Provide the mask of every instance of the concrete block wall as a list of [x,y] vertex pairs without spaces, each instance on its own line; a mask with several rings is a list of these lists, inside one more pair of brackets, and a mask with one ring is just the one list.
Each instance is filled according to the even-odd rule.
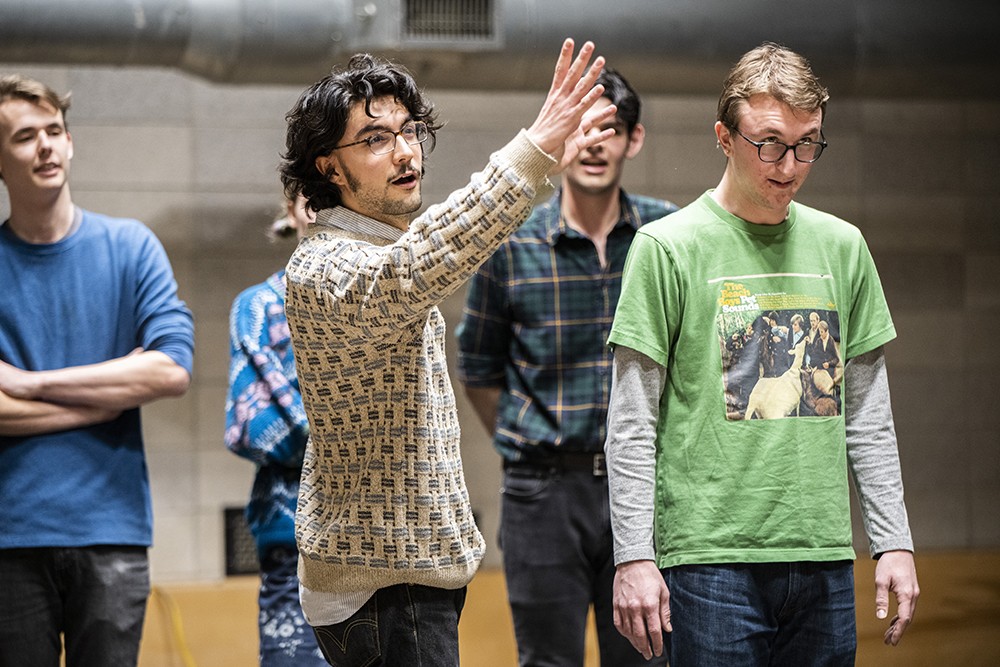
[[[182,295],[196,315],[195,382],[186,397],[154,403],[143,411],[154,499],[155,544],[151,554],[154,581],[212,580],[224,574],[223,508],[245,503],[253,478],[253,465],[226,452],[221,440],[228,357],[227,326],[229,306],[238,292],[282,266],[293,246],[268,243],[263,232],[281,204],[276,168],[283,145],[284,118],[303,86],[237,86],[213,84],[173,70],[0,65],[0,72],[20,71],[74,94],[68,122],[76,146],[71,185],[77,204],[109,214],[140,218],[156,232],[170,255]],[[864,231],[877,261],[900,337],[887,348],[911,525],[919,549],[1000,547],[1000,526],[994,518],[1000,509],[1000,412],[993,406],[993,383],[1000,365],[993,334],[1000,328],[1000,182],[993,161],[1000,143],[999,104],[960,100],[935,101],[839,99],[834,89],[825,129],[830,146],[801,193],[800,200],[850,219]],[[712,131],[716,99],[705,96],[657,96],[645,98],[646,149],[625,168],[627,190],[666,197],[683,206],[717,183],[725,165]],[[424,203],[438,203],[486,162],[488,154],[532,121],[543,91],[482,93],[428,90],[446,124],[428,164]],[[488,566],[500,564],[496,541],[500,461],[459,390],[465,465],[474,507],[489,544]],[[461,312],[461,292],[441,306],[453,332]],[[0,187],[0,221],[9,214],[5,190]],[[858,553],[867,547],[858,527]],[[454,338],[447,353],[454,359]]]

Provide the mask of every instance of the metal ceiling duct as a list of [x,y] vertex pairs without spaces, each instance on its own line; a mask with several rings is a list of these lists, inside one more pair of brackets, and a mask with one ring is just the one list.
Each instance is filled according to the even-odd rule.
[[618,0],[559,1],[541,0],[0,0],[0,62],[175,67],[215,81],[237,83],[310,83],[359,50],[377,53],[405,63],[427,88],[518,89],[547,87],[557,46],[565,36],[596,41],[599,50],[644,93],[715,94],[727,69],[740,54],[764,40],[779,41],[809,57],[822,80],[839,95],[1000,98],[1000,53],[994,33],[1000,25],[1000,4],[995,0]]

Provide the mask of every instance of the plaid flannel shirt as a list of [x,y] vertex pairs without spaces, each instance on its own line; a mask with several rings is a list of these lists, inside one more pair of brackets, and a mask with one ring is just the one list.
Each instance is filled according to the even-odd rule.
[[623,266],[637,227],[678,210],[671,202],[621,192],[621,217],[607,238],[606,265],[602,267],[593,241],[567,226],[560,216],[561,190],[549,201],[536,209],[522,227],[485,263],[469,284],[462,320],[457,329],[460,380],[469,387],[502,387],[493,444],[506,460],[521,460],[543,447],[542,456],[554,451],[603,452],[613,352],[606,344],[620,293]]

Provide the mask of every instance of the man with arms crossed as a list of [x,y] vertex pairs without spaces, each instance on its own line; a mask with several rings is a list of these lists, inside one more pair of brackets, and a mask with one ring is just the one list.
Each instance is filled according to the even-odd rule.
[[152,512],[138,407],[161,397],[183,395],[189,386],[193,349],[192,315],[179,297],[166,253],[151,231],[136,220],[116,219],[83,210],[72,203],[68,179],[74,146],[64,118],[70,101],[37,81],[15,75],[0,78],[0,174],[10,196],[10,218],[0,226],[0,403],[0,666],[57,665],[64,642],[67,665],[135,665],[149,590],[147,549],[152,539]]
[[564,42],[549,93],[535,122],[492,156],[487,167],[445,201],[417,217],[426,156],[438,127],[435,113],[405,69],[366,55],[355,56],[344,71],[337,71],[305,91],[290,114],[282,176],[288,196],[304,194],[317,220],[288,263],[286,307],[301,390],[310,425],[296,524],[302,606],[328,661],[335,665],[458,665],[457,627],[466,589],[483,556],[484,543],[472,516],[460,458],[458,418],[446,364],[444,323],[437,305],[461,286],[529,214],[536,192],[568,157],[610,136],[611,131],[588,133],[591,125],[604,123],[614,107],[587,113],[603,92],[595,84],[604,60],[598,57],[588,68],[594,45],[586,43],[574,60],[572,40]]
[[606,343],[618,297],[626,254],[638,227],[677,209],[671,202],[627,194],[620,188],[624,164],[641,150],[644,138],[639,97],[621,74],[606,68],[598,81],[606,88],[598,105],[615,105],[619,111],[603,125],[614,130],[614,136],[580,153],[563,174],[561,191],[535,212],[483,266],[470,283],[463,319],[458,329],[459,366],[465,390],[504,461],[499,538],[521,665],[583,665],[587,611],[593,603],[602,664],[619,667],[646,662],[614,628],[611,603],[614,568],[604,447],[612,354]]
[[[661,653],[666,629],[671,667],[727,665],[854,665],[856,642],[848,470],[853,474],[876,567],[876,615],[885,618],[892,590],[899,606],[884,638],[896,645],[909,623],[919,593],[903,494],[882,346],[896,336],[871,256],[857,227],[792,200],[825,146],[822,125],[828,96],[801,55],[768,43],[745,54],[729,74],[720,99],[715,132],[728,163],[720,184],[668,220],[641,228],[630,252],[610,341],[615,351],[608,448],[617,571],[615,582],[616,626],[645,657]],[[819,308],[834,322],[847,363],[843,390],[844,416],[799,416],[794,410],[773,419],[747,419],[730,405],[720,344],[731,333],[774,309],[806,313]],[[738,361],[756,369],[761,361],[750,355]]]

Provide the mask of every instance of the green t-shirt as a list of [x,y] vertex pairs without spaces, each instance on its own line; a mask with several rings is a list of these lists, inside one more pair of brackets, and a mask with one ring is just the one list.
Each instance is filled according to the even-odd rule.
[[873,261],[859,230],[845,221],[794,202],[785,221],[774,226],[750,224],[722,209],[707,192],[683,210],[640,229],[628,255],[621,294],[609,342],[639,351],[667,368],[666,385],[661,399],[656,448],[655,537],[658,566],[743,562],[825,561],[853,558],[842,381],[844,361],[879,347],[896,336]]

